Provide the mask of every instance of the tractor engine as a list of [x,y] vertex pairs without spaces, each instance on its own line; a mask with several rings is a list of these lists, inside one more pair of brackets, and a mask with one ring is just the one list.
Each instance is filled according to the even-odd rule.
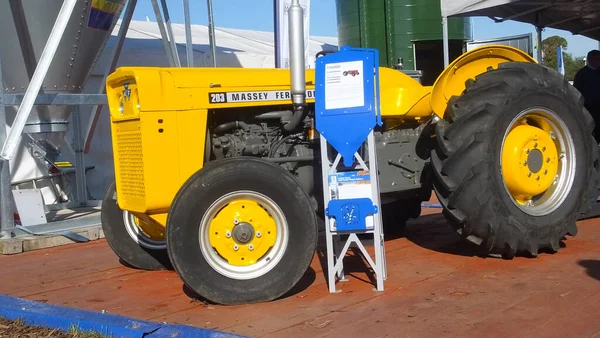
[[264,157],[268,156],[273,142],[273,139],[279,135],[278,130],[274,127],[268,127],[266,123],[248,125],[247,123],[238,121],[223,123],[214,129],[212,135],[212,151],[216,158],[224,158],[242,156],[251,156]]
[[285,127],[291,119],[292,115],[291,111],[283,110],[281,111],[270,111],[258,114],[230,114],[223,112],[213,115],[214,119],[211,124],[216,127],[210,128],[210,145],[206,145],[210,151],[208,155],[213,160],[243,156],[250,156],[270,159],[294,175],[301,183],[304,189],[312,196],[314,187],[313,149],[315,145],[314,140],[310,139],[309,134],[312,118],[311,113],[295,128],[291,131],[285,131]]

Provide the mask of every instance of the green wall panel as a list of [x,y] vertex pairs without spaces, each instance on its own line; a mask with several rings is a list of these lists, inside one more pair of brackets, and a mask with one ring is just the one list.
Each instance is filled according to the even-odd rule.
[[[442,40],[441,12],[439,0],[336,0],[339,46],[348,45],[355,47],[375,48],[379,50],[381,66],[393,67],[399,58],[403,58],[405,70],[412,70],[414,64],[413,41]],[[448,20],[449,36],[450,40],[467,40],[471,39],[470,19],[466,18],[453,18]]]

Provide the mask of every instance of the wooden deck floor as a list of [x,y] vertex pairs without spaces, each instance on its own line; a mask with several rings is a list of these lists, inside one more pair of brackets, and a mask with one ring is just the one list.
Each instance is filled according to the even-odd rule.
[[519,258],[509,261],[499,259],[474,257],[470,245],[462,242],[435,210],[427,210],[431,213],[409,224],[405,238],[389,239],[386,245],[389,278],[384,293],[373,292],[362,264],[355,264],[347,283],[341,284],[342,293],[329,295],[318,255],[296,290],[281,300],[263,304],[229,307],[210,305],[191,299],[176,274],[172,271],[156,272],[137,271],[121,265],[104,240],[30,252],[14,256],[0,256],[0,293],[54,304],[124,315],[149,320],[184,324],[242,334],[254,337],[352,337],[363,331],[371,337],[483,337],[554,337],[566,335],[570,337],[593,337],[600,332],[600,220],[581,221],[579,236],[565,240],[565,247],[557,254],[541,254],[537,259]]

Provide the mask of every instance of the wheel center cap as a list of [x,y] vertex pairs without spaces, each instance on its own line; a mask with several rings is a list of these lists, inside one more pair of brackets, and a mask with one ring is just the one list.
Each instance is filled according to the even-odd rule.
[[528,154],[527,163],[530,172],[534,173],[538,173],[541,169],[543,165],[543,155],[541,151],[537,149],[534,149]]
[[234,239],[239,243],[241,244],[245,244],[249,242],[253,239],[254,235],[254,230],[252,225],[248,223],[244,222],[241,222],[233,228],[232,234]]

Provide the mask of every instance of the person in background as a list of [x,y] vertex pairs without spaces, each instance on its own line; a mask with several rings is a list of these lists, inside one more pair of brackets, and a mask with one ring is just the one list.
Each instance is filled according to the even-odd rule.
[[595,122],[594,136],[596,140],[596,142],[600,144],[600,50],[592,50],[587,54],[586,66],[580,69],[576,74],[574,78],[573,86],[580,91],[584,99],[584,106],[591,114]]

